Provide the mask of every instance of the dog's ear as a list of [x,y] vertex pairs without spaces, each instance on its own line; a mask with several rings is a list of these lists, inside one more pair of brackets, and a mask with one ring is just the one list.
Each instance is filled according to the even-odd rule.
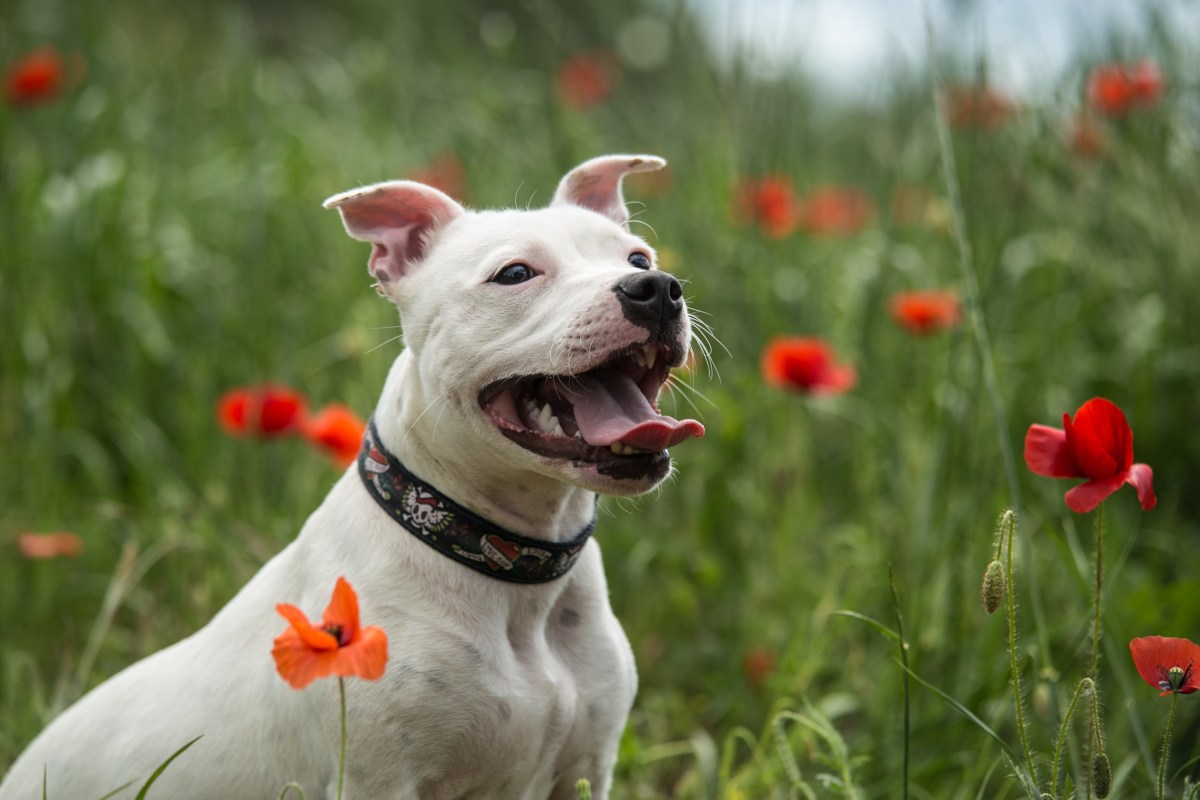
[[666,165],[666,161],[658,157],[646,155],[611,155],[594,158],[579,165],[564,176],[557,189],[552,205],[572,204],[593,210],[608,217],[624,227],[628,228],[629,215],[624,203],[621,187],[622,178],[625,174],[658,170]]
[[379,183],[334,195],[324,202],[324,207],[338,209],[349,236],[373,244],[368,266],[371,274],[383,285],[392,282],[403,276],[412,264],[421,260],[427,251],[430,234],[464,212],[460,205],[444,193],[420,183],[402,180]]

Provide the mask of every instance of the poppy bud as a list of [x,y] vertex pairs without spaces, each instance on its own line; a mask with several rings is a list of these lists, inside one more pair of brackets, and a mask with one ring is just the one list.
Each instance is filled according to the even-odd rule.
[[988,614],[992,614],[999,608],[1005,597],[1006,591],[1006,579],[1003,566],[999,560],[993,560],[987,567],[983,580],[981,591],[981,597],[984,608]]
[[1111,789],[1112,779],[1112,773],[1110,761],[1107,755],[1100,751],[1092,757],[1092,782],[1096,797],[1102,800],[1108,796]]

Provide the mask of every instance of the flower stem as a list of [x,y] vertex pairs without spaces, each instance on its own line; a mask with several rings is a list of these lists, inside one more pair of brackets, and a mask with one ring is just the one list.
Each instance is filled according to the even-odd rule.
[[1035,786],[1038,782],[1036,769],[1030,748],[1028,734],[1025,723],[1017,655],[1017,634],[1015,608],[1015,587],[1013,577],[1013,552],[1015,525],[1015,514],[1011,510],[1005,514],[1004,522],[1007,526],[1007,555],[1006,562],[1008,627],[1009,637],[1008,647],[1014,698],[1015,715],[1023,753],[1030,780]]
[[1090,678],[1095,682],[1098,677],[1098,664],[1101,612],[1101,600],[1103,581],[1103,534],[1104,502],[1098,506],[1095,521],[1095,590],[1093,601],[1093,617]]
[[902,798],[907,800],[909,796],[910,727],[910,683],[908,673],[908,644],[904,637],[903,622],[891,563],[889,563],[889,582],[899,641],[900,658],[905,670],[905,674],[903,686],[903,780]]
[[1079,682],[1061,723],[1052,766],[1050,790],[1052,798],[1057,799],[1058,777],[1062,751],[1069,725],[1078,703],[1084,691],[1093,687],[1093,683],[1090,678],[1084,677]]
[[1164,796],[1166,767],[1168,758],[1171,731],[1175,714],[1178,693],[1172,692],[1172,699],[1167,723],[1163,739],[1159,762],[1158,785],[1158,800],[1163,800]]
[[346,732],[346,705],[345,698],[344,677],[339,676],[338,680],[340,707],[340,746],[337,791],[336,796],[337,800],[342,800],[343,796],[347,739]]
[[[1098,681],[1098,663],[1101,617],[1101,601],[1103,582],[1103,530],[1104,502],[1098,506],[1095,518],[1095,587],[1093,601],[1091,659],[1089,675],[1094,683]],[[1090,768],[1087,772],[1087,778],[1085,798],[1091,800],[1093,787],[1092,773]],[[1091,764],[1092,752],[1092,741],[1089,736],[1085,749],[1085,756],[1087,763]],[[1098,686],[1094,686],[1093,691],[1098,693]]]

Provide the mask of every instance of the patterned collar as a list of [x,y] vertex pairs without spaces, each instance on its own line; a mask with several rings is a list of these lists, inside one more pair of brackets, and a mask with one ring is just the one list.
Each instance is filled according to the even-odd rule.
[[358,471],[366,489],[379,505],[404,528],[418,539],[446,556],[489,577],[512,582],[529,584],[553,581],[568,572],[578,559],[595,526],[595,516],[578,536],[567,542],[559,543],[525,537],[497,526],[457,504],[408,472],[398,459],[383,448],[373,418],[368,425],[358,459]]

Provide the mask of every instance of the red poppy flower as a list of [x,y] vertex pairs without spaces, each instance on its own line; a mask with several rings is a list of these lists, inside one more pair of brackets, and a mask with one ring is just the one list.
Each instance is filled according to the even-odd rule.
[[758,689],[762,687],[776,668],[776,657],[773,651],[765,647],[755,647],[748,651],[743,658],[742,667],[747,681],[753,688]]
[[257,387],[240,387],[229,391],[219,399],[217,409],[218,420],[227,433],[242,436],[278,437],[301,429],[306,413],[306,401],[300,393],[286,387],[269,384]]
[[62,56],[52,46],[45,46],[31,53],[11,64],[6,71],[5,80],[5,90],[7,102],[12,106],[30,106],[48,102],[59,96],[68,83],[68,72]]
[[1134,664],[1140,676],[1149,684],[1160,691],[1160,697],[1173,693],[1190,694],[1200,690],[1200,646],[1187,639],[1156,636],[1131,639],[1130,647]]
[[453,152],[445,152],[438,155],[425,167],[410,174],[409,178],[437,189],[461,202],[466,199],[465,184],[465,169],[459,158]]
[[344,577],[339,577],[330,602],[324,613],[321,626],[315,627],[297,607],[287,604],[278,604],[275,609],[292,625],[275,639],[272,653],[279,673],[294,689],[302,689],[314,680],[332,675],[354,676],[373,681],[381,677],[387,663],[387,636],[380,627],[360,626],[358,597]]
[[1089,76],[1087,84],[1088,100],[1093,109],[1108,116],[1120,116],[1139,106],[1149,106],[1158,101],[1163,91],[1163,79],[1155,62],[1147,59],[1133,65],[1111,64],[1102,65],[1094,69]]
[[1068,491],[1065,496],[1067,506],[1078,513],[1088,513],[1124,484],[1129,483],[1135,487],[1143,510],[1150,510],[1156,503],[1152,482],[1153,474],[1149,465],[1133,463],[1133,434],[1122,411],[1114,404],[1104,398],[1092,398],[1076,412],[1073,422],[1068,414],[1063,415],[1064,429],[1058,429],[1036,424],[1031,426],[1026,434],[1024,456],[1029,469],[1039,475],[1060,478],[1087,478],[1087,482]]
[[559,68],[556,85],[560,100],[565,106],[575,109],[584,109],[600,104],[609,98],[620,74],[616,59],[610,52],[603,50],[596,50],[575,55],[564,62]]
[[340,404],[330,404],[304,423],[304,435],[309,441],[327,451],[336,464],[345,468],[354,462],[360,449],[363,435],[366,426],[363,420],[347,406]]
[[795,211],[795,221],[800,228],[814,235],[851,235],[862,229],[872,214],[872,204],[865,194],[853,187],[833,186],[823,186],[812,190],[799,201]]
[[1013,117],[1016,112],[1016,106],[1009,98],[987,86],[961,86],[947,88],[943,93],[943,101],[948,122],[952,126],[958,128],[974,128],[988,130],[996,128]]
[[736,187],[734,215],[739,222],[759,225],[766,236],[775,239],[783,238],[794,232],[796,225],[796,198],[790,181],[782,175],[771,175],[757,179],[741,179]]
[[893,318],[910,332],[917,335],[930,335],[953,328],[958,324],[961,318],[961,306],[957,296],[954,292],[946,290],[901,292],[892,297],[890,307]]
[[83,551],[83,542],[81,538],[71,532],[39,533],[26,532],[18,535],[17,543],[19,551],[27,558],[41,560],[63,557],[76,557]]
[[1148,59],[1143,59],[1133,66],[1130,76],[1135,102],[1145,106],[1153,105],[1160,99],[1164,88],[1164,80],[1156,63]]
[[852,366],[836,364],[831,346],[821,339],[808,337],[777,338],[769,343],[762,358],[762,369],[767,382],[776,387],[814,394],[837,394],[848,390],[856,384],[857,373]]

